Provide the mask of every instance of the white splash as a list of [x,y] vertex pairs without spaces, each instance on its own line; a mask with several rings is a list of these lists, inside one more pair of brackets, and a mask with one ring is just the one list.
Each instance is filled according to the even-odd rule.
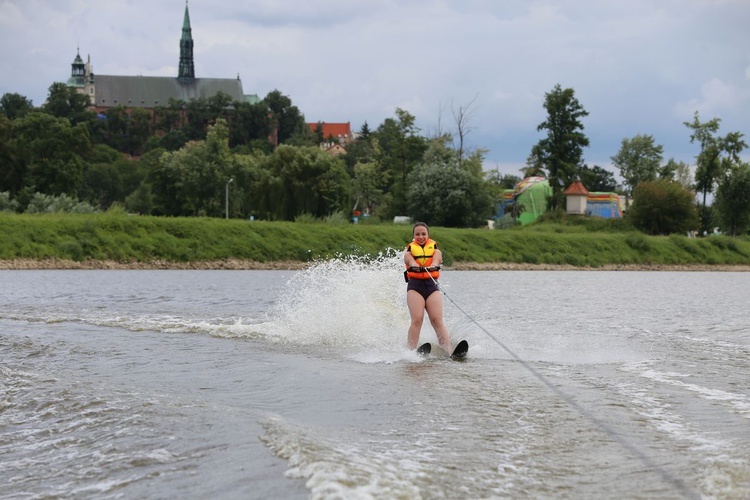
[[267,323],[253,325],[254,330],[277,342],[309,346],[322,346],[343,352],[350,358],[363,362],[393,362],[417,357],[406,350],[406,334],[409,322],[401,256],[393,250],[376,258],[354,257],[343,257],[320,262],[294,275],[285,286],[279,299],[269,313]]

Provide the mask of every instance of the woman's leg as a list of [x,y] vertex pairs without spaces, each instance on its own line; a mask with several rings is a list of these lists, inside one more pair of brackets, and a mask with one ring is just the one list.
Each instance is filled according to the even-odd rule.
[[431,324],[436,333],[440,345],[446,353],[450,355],[453,349],[449,333],[445,325],[443,318],[443,306],[442,297],[439,291],[431,293],[427,299],[425,305]]
[[419,292],[412,290],[407,290],[407,305],[410,313],[411,319],[407,340],[409,349],[416,349],[418,344],[425,311],[425,301]]

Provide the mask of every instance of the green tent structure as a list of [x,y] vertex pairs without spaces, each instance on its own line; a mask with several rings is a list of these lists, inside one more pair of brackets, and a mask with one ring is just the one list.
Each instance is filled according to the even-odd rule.
[[523,207],[523,211],[517,219],[521,225],[526,225],[534,221],[547,210],[547,198],[551,196],[552,190],[547,179],[540,177],[528,177],[519,182],[513,190],[508,190],[504,193],[502,202],[498,208],[497,216],[502,218],[505,213],[505,207],[514,204],[519,204]]
[[[552,194],[552,190],[547,179],[538,177],[527,177],[515,185],[514,189],[505,189],[495,218],[499,219],[505,216],[507,207],[518,204],[524,208],[517,220],[522,226],[533,222],[547,210],[547,200]],[[605,218],[623,218],[623,198],[616,193],[604,192],[592,192],[587,195],[586,216]]]

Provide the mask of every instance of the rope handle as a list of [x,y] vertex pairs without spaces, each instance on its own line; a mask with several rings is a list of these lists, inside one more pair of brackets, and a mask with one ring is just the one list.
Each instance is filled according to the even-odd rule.
[[440,266],[423,267],[425,266],[412,266],[408,268],[409,273],[410,272],[433,272],[438,271],[442,269],[442,265],[438,265]]

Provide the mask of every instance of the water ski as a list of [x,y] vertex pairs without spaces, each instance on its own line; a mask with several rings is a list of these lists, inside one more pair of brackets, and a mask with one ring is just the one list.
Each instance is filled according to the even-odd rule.
[[467,340],[461,340],[456,346],[453,352],[450,357],[454,360],[462,360],[466,357],[468,350],[469,346]]
[[430,354],[431,350],[431,345],[429,342],[423,344],[419,346],[417,350],[417,354],[421,356],[426,356]]

